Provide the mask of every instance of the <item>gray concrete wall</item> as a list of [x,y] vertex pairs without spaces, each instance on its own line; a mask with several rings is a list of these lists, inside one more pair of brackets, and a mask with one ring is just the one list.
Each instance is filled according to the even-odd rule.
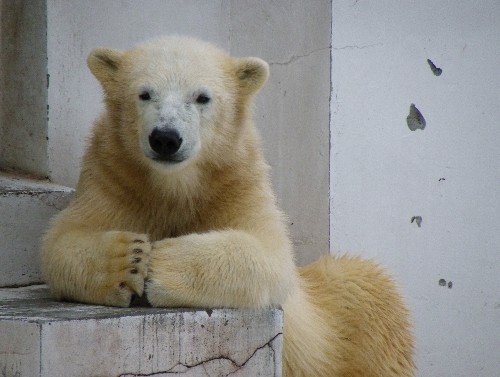
[[12,0],[0,0],[0,13],[1,17],[0,36],[0,167],[19,170],[41,177],[46,177],[48,173],[47,142],[47,68],[46,11],[45,0],[20,1]]
[[299,264],[305,264],[317,259],[320,255],[328,253],[329,179],[329,125],[331,0],[258,2],[251,0],[233,2],[231,16],[231,52],[236,55],[258,55],[269,63],[271,76],[264,90],[257,98],[256,121],[263,135],[266,156],[273,168],[273,181],[280,205],[289,217],[289,224]]
[[280,205],[289,216],[292,235],[300,264],[316,259],[319,255],[328,253],[328,175],[329,163],[328,154],[329,114],[331,5],[329,0],[301,1],[203,1],[191,0],[167,1],[159,0],[143,2],[129,1],[59,1],[49,0],[47,4],[48,32],[48,69],[50,84],[48,91],[49,111],[49,175],[54,182],[74,187],[78,176],[80,159],[83,153],[91,124],[102,108],[101,89],[86,67],[86,58],[91,49],[100,46],[126,48],[145,39],[164,34],[187,34],[210,41],[236,55],[250,55],[262,57],[271,63],[271,78],[266,88],[258,97],[256,109],[256,122],[262,132],[267,156],[273,168],[273,179]]
[[[409,299],[415,322],[418,376],[498,376],[500,368],[500,260],[499,253],[500,237],[498,215],[500,211],[500,76],[499,72],[500,52],[500,4],[497,0],[442,2],[423,0],[415,2],[379,1],[333,1],[332,118],[331,244],[334,251],[349,251],[377,259],[395,273]],[[426,128],[412,131],[406,122],[412,102],[426,119]],[[426,60],[427,58],[443,71],[438,77]]]

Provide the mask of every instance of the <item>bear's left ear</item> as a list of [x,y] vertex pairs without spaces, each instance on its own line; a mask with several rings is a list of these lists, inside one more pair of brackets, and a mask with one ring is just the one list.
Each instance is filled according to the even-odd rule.
[[244,58],[236,59],[235,66],[235,74],[239,82],[239,86],[245,94],[249,95],[258,91],[266,82],[269,76],[269,65],[261,59],[253,57]]

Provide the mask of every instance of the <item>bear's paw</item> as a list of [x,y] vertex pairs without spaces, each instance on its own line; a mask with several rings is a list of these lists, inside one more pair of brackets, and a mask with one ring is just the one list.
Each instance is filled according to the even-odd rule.
[[134,294],[142,297],[144,290],[144,282],[146,277],[151,247],[147,235],[120,231],[110,231],[105,233],[104,238],[104,245],[106,257],[106,263],[102,264],[102,286],[104,287],[105,301],[108,305],[127,307],[129,305]]

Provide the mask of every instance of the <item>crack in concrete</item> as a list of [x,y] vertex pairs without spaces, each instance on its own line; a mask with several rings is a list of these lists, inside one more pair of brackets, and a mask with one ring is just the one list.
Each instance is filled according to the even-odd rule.
[[[255,351],[251,354],[249,358],[246,359],[238,369],[240,369],[250,360],[251,360],[258,351],[266,347],[268,347],[272,350],[274,355],[275,355],[275,351],[272,345],[272,342],[278,337],[284,335],[281,332],[277,334],[266,343],[263,345],[255,349]],[[236,371],[229,373],[228,376],[235,373]]]
[[[243,363],[239,364],[229,357],[223,355],[216,357],[211,358],[192,365],[187,365],[180,362],[173,366],[167,370],[163,371],[155,372],[148,374],[125,373],[118,376],[119,377],[150,377],[161,376],[167,374],[178,374],[180,375],[186,373],[191,369],[201,366],[206,373],[205,365],[211,362],[218,360],[225,360],[230,362],[236,369],[233,371],[228,373],[226,377],[232,375],[245,366],[255,355],[259,350],[269,347],[275,356],[275,351],[271,343],[284,333],[281,332],[280,331],[267,342],[261,346],[257,347],[252,353]],[[187,370],[177,372],[173,370],[179,367],[183,367]]]
[[383,43],[374,43],[376,44],[362,45],[364,46],[352,45],[348,45],[340,47],[333,47],[333,50],[337,51],[342,50],[343,50],[364,49],[381,46],[383,46]]
[[[233,360],[229,357],[225,356],[218,356],[220,357],[216,357],[205,360],[193,365],[188,365],[181,363],[176,364],[176,365],[164,372],[158,372],[161,373],[172,373],[181,374],[185,373],[191,369],[195,368],[200,366],[206,371],[205,367],[208,363],[219,360],[225,360],[230,362],[236,369],[237,370],[241,369],[244,364],[240,365],[239,365]],[[177,372],[173,370],[179,367],[180,366],[186,368],[186,370],[181,372]],[[155,376],[155,374],[151,375]],[[144,376],[140,375],[140,377]]]
[[308,57],[309,56],[317,52],[323,51],[331,48],[330,47],[330,46],[327,47],[319,48],[302,55],[294,55],[290,57],[287,61],[281,62],[269,62],[267,63],[271,66],[275,65],[282,66],[288,65],[302,58]]

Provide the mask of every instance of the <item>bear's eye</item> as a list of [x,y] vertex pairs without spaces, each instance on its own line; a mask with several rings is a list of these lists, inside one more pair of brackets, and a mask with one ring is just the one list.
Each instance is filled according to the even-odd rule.
[[139,94],[139,98],[144,101],[150,100],[151,98],[150,93],[148,91],[144,91]]
[[206,104],[211,100],[209,96],[203,93],[201,95],[200,93],[196,99],[196,102],[199,104]]

